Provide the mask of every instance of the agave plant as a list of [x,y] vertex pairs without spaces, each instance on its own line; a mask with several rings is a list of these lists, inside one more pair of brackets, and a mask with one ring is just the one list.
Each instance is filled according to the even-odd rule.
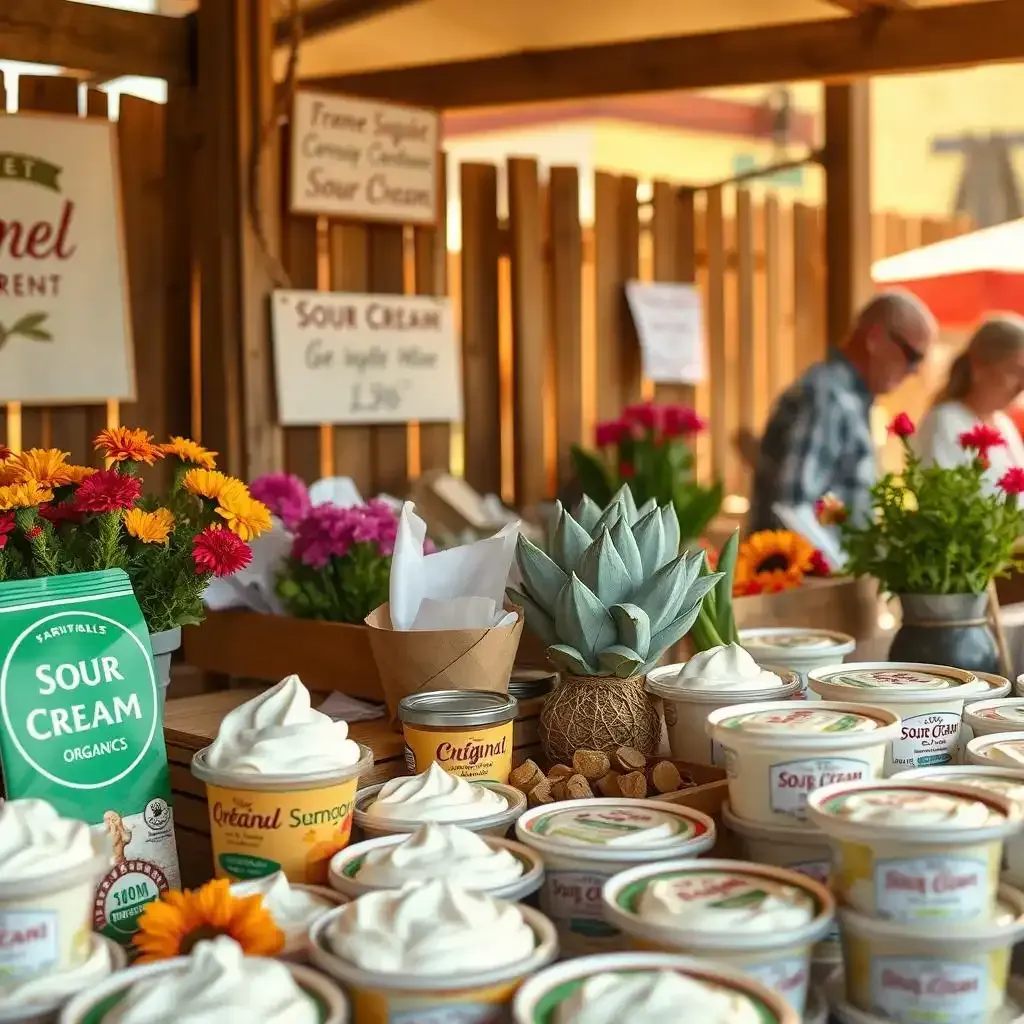
[[518,540],[516,557],[523,589],[509,588],[510,597],[524,608],[527,624],[548,646],[548,657],[557,668],[572,675],[628,678],[644,674],[657,663],[664,651],[691,630],[705,598],[723,574],[706,572],[703,552],[679,554],[679,521],[671,504],[659,508],[653,498],[638,509],[629,488],[623,486],[603,510],[586,496],[573,517],[558,503],[548,538],[548,555],[522,535]]

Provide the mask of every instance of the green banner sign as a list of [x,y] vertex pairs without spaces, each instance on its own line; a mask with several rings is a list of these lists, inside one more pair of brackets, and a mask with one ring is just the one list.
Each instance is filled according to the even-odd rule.
[[26,181],[60,193],[58,178],[62,168],[30,155],[0,151],[0,180]]

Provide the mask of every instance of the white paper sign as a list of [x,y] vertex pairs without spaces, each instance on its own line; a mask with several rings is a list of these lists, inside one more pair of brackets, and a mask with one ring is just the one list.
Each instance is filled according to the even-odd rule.
[[134,399],[135,386],[119,198],[114,126],[104,121],[25,113],[16,115],[0,114],[0,403],[15,400],[44,404],[102,402],[109,398]]
[[655,382],[697,384],[705,379],[705,367],[702,300],[699,289],[693,284],[630,281],[626,285],[626,294],[641,346],[643,376]]
[[437,216],[439,116],[435,111],[331,94],[300,92],[295,97],[291,137],[291,211],[347,218],[417,224],[435,223]]
[[369,295],[307,291],[275,291],[273,298],[273,334],[279,417],[281,425],[384,423],[459,420],[462,414],[458,359],[450,299],[425,296]]

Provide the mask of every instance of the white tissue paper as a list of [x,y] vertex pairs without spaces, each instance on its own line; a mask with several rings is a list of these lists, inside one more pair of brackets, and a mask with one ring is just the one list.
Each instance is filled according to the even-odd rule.
[[504,597],[518,534],[518,522],[506,526],[488,539],[428,554],[424,553],[427,524],[416,514],[413,502],[406,502],[401,511],[391,569],[389,607],[392,626],[396,629],[442,630],[510,626],[516,621],[516,613],[504,611]]

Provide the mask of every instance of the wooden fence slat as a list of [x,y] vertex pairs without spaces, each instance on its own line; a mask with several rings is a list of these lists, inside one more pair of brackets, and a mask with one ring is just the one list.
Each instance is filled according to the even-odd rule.
[[722,188],[712,188],[707,191],[705,212],[707,260],[706,325],[709,349],[711,465],[714,478],[726,482],[730,443],[728,413],[729,409],[726,323],[725,312],[725,274],[726,270],[725,227]]
[[589,443],[584,431],[585,392],[588,384],[584,372],[582,314],[582,234],[579,212],[579,174],[577,168],[563,166],[550,168],[549,186],[551,310],[551,336],[555,354],[556,426],[558,467],[557,480],[559,491],[571,484],[574,476],[570,452],[572,445]]
[[819,341],[816,337],[815,286],[816,235],[817,227],[814,208],[801,202],[793,205],[793,268],[795,376],[800,375],[816,360]]
[[[422,295],[447,295],[447,211],[448,205],[446,156],[443,152],[439,154],[439,168],[437,226],[432,228],[414,228],[415,256],[415,292]],[[420,472],[431,470],[449,470],[451,454],[451,427],[449,423],[419,423]]]
[[[757,397],[760,373],[755,333],[755,253],[754,212],[751,194],[748,189],[739,189],[736,193],[735,238],[737,257],[736,285],[737,293],[736,319],[738,396],[739,401],[738,424],[740,431],[756,436],[759,426],[757,419]],[[737,471],[733,477],[740,490],[745,490],[745,468],[742,459],[734,457],[732,461]]]
[[462,229],[461,274],[465,464],[465,479],[481,493],[501,493],[501,394],[499,352],[499,313],[498,282],[499,236],[497,209],[497,167],[486,164],[462,163],[460,171]]
[[929,245],[942,240],[946,237],[946,222],[936,218],[924,218],[921,223],[921,246]]
[[596,392],[596,414],[599,421],[614,419],[621,413],[621,348],[620,285],[618,235],[619,182],[617,176],[597,171],[594,182],[595,211],[594,222],[594,292]]
[[[329,225],[329,272],[330,286],[333,291],[364,293],[369,291],[369,260],[368,229],[363,225],[337,222]],[[371,427],[343,425],[333,429],[333,474],[350,477],[365,499],[375,495],[375,485]]]
[[[401,225],[391,224],[370,225],[368,233],[369,290],[373,293],[402,295],[404,291],[404,232]],[[403,423],[374,426],[370,429],[374,463],[374,494],[382,492],[397,496],[405,495],[408,483],[408,471],[407,426]]]
[[545,441],[545,395],[547,360],[548,325],[545,289],[541,190],[536,159],[510,158],[508,162],[509,221],[511,241],[512,320],[513,324],[514,492],[516,503],[523,508],[541,502],[547,497],[547,481],[544,461]]
[[769,403],[773,403],[788,380],[782,346],[783,323],[782,316],[782,286],[780,270],[782,260],[780,214],[778,198],[769,194],[764,201],[765,300],[766,366],[766,381]]
[[637,194],[638,182],[635,177],[623,176],[619,181],[618,216],[619,221],[618,242],[619,250],[618,265],[619,271],[618,306],[617,315],[620,321],[621,367],[622,380],[621,399],[623,406],[641,400],[642,386],[642,360],[638,337],[625,294],[625,287],[628,282],[639,278],[639,207]]

